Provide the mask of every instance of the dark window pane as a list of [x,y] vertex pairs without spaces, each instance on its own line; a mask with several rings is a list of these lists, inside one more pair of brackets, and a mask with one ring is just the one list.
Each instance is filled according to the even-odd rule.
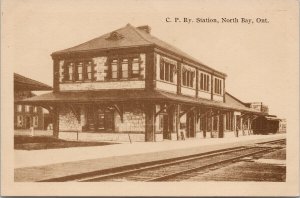
[[207,75],[204,74],[203,76],[204,78],[204,90],[207,90]]
[[189,73],[191,72],[187,71],[186,74],[186,86],[189,86],[190,77]]
[[193,87],[194,75],[194,73],[192,72],[189,73],[191,74],[190,81],[190,87]]
[[163,60],[161,60],[160,67],[160,79],[163,80],[164,80],[164,64]]
[[73,71],[74,63],[69,63],[68,68],[68,73],[67,80],[73,80]]
[[126,59],[124,59],[122,63],[122,69],[121,67],[122,71],[122,78],[128,78],[128,60]]
[[117,60],[114,60],[111,64],[111,77],[114,79],[118,78],[118,71]]
[[201,73],[200,80],[200,90],[203,90],[203,79],[204,81],[203,77],[203,73]]
[[170,65],[170,82],[173,82],[174,66],[175,65]]
[[93,62],[89,61],[85,63],[86,71],[86,79],[91,80],[92,80],[92,63]]
[[139,72],[140,74],[139,67],[139,60],[137,59],[133,59],[132,66],[132,76],[133,78],[138,77],[139,77]]
[[169,76],[170,78],[170,71],[169,66],[171,66],[167,63],[165,63],[165,80],[168,81],[170,80]]
[[206,78],[207,82],[207,86],[206,89],[208,92],[209,88],[209,78],[208,74]]

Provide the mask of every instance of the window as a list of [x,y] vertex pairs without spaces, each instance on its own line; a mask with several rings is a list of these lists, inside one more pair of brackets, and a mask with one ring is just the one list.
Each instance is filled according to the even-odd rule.
[[117,65],[118,61],[117,60],[113,60],[111,64],[111,78],[113,79],[117,79],[118,77],[118,63]]
[[93,62],[90,60],[76,60],[74,61],[67,61],[65,65],[64,80],[65,81],[76,81],[93,80]]
[[22,105],[17,105],[17,112],[22,112]]
[[170,65],[167,63],[165,63],[165,79],[166,81],[170,81]]
[[175,66],[174,65],[170,65],[170,82],[174,82],[174,81],[173,77],[174,79],[174,75],[172,75],[176,72],[174,70]]
[[132,71],[131,76],[133,78],[138,78],[140,74],[140,65],[139,60],[138,58],[134,58],[132,62],[132,68],[131,73]]
[[83,79],[83,63],[81,62],[79,62],[76,67],[76,80],[79,81]]
[[25,112],[29,112],[30,110],[30,106],[29,105],[25,105]]
[[140,63],[141,63],[139,58],[131,57],[129,57],[127,58],[113,59],[110,63],[109,67],[110,75],[108,79],[122,79],[139,78],[140,76]]
[[214,93],[218,94],[222,94],[222,80],[217,78],[215,78],[214,85]]
[[129,74],[128,67],[128,59],[123,59],[122,64],[122,78],[128,78],[129,77],[128,72]]
[[209,91],[209,82],[210,78],[208,74],[201,73],[200,76],[200,90],[205,91]]
[[37,112],[37,107],[35,105],[33,108],[33,112],[37,113],[35,112]]
[[159,115],[159,123],[158,127],[159,125],[158,130],[161,131],[163,130],[163,125],[164,123],[163,122],[164,118],[163,120],[163,115]]
[[188,70],[184,68],[183,67],[182,76],[182,85],[184,86],[193,87],[194,85],[194,80],[195,72],[193,71]]
[[86,73],[85,79],[88,80],[93,80],[93,74],[92,65],[93,65],[91,61],[88,61],[85,63]]
[[165,78],[165,73],[164,75],[165,71],[164,73],[165,69],[163,60],[161,60],[160,65],[160,80],[164,80]]
[[73,79],[73,71],[74,63],[69,63],[66,68],[67,69],[66,76],[66,80],[72,81]]
[[167,62],[162,59],[161,58],[160,69],[160,80],[162,80],[170,82],[174,82],[175,65]]

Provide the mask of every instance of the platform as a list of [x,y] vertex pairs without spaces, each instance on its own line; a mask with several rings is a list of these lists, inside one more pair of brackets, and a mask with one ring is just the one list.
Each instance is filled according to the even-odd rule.
[[89,172],[134,164],[166,159],[207,152],[255,143],[280,139],[285,138],[286,134],[278,134],[274,135],[257,135],[218,139],[219,138],[205,139],[193,139],[182,141],[145,142],[132,144],[128,143],[102,146],[56,149],[25,151],[15,150],[15,181],[34,181],[43,180],[77,174]]

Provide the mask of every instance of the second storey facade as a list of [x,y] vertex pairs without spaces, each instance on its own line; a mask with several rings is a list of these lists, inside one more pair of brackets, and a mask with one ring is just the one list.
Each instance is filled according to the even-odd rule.
[[226,75],[222,73],[209,68],[198,63],[193,62],[181,56],[165,51],[154,46],[142,47],[99,51],[80,54],[53,56],[54,64],[54,92],[75,91],[81,91],[121,89],[133,89],[158,90],[195,98],[201,98],[220,102],[224,102],[225,84]]

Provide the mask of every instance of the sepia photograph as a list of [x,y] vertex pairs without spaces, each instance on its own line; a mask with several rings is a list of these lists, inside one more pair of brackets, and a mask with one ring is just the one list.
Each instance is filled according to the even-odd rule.
[[298,2],[291,0],[286,1],[260,0],[249,1],[223,0],[204,1],[160,0],[148,1],[142,0],[114,1],[102,0],[43,0],[3,0],[1,6],[1,195],[10,196],[237,196],[299,196],[299,29]]

